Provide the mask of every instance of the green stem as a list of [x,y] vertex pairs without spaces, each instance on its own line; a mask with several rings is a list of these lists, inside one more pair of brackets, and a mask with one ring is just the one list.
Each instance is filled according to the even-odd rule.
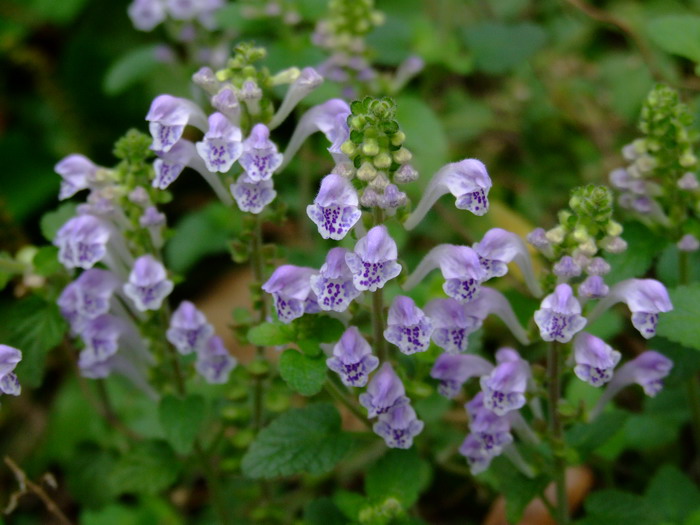
[[554,461],[554,480],[556,488],[555,517],[558,525],[566,525],[568,521],[568,503],[566,487],[566,464],[563,454],[563,429],[559,414],[558,405],[561,395],[561,363],[560,356],[561,346],[555,342],[551,342],[548,350],[547,359],[549,422],[549,431],[552,442]]
[[361,421],[368,427],[371,428],[371,424],[367,418],[357,406],[347,398],[347,397],[338,386],[331,380],[327,380],[324,386],[326,390],[333,398],[341,403]]
[[[695,443],[695,455],[697,458],[700,454],[700,382],[697,374],[693,374],[688,378],[686,387],[691,411],[691,421],[692,431]],[[680,285],[686,285],[690,282],[689,271],[689,252],[679,250],[678,269]]]

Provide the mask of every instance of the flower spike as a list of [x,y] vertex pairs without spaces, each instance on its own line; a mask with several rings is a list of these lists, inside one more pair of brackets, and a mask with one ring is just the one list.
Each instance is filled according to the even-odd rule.
[[330,238],[336,240],[342,240],[361,217],[357,192],[351,183],[346,178],[336,174],[330,174],[323,178],[318,194],[311,205],[307,206],[307,215],[317,225],[319,233],[324,239]]

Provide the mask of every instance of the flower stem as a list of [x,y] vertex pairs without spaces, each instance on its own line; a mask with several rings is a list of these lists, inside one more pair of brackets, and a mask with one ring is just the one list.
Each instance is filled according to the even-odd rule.
[[555,517],[558,525],[566,525],[568,521],[568,504],[566,486],[566,464],[563,454],[563,429],[558,409],[558,405],[561,395],[561,374],[560,345],[556,342],[551,342],[548,350],[547,359],[549,422],[549,431],[552,442],[554,461],[554,480],[556,488]]

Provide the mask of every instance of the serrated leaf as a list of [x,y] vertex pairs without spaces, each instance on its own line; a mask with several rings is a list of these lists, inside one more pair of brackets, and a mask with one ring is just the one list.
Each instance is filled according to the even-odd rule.
[[653,501],[658,510],[663,513],[666,519],[675,523],[680,523],[700,508],[700,491],[696,485],[678,469],[671,465],[664,465],[658,471],[647,488],[646,495],[648,500]]
[[669,290],[669,294],[673,307],[672,311],[660,314],[657,330],[657,334],[677,343],[700,351],[700,325],[697,321],[700,317],[700,283],[686,286],[682,286]]
[[113,63],[108,69],[103,82],[103,89],[106,94],[111,95],[118,95],[132,85],[148,76],[159,63],[156,52],[156,46],[146,46],[132,50],[122,56]]
[[48,241],[52,241],[59,229],[71,218],[76,214],[77,205],[71,202],[67,202],[58,207],[56,210],[49,212],[43,215],[40,220],[40,228],[43,235]]
[[165,489],[174,483],[178,476],[180,464],[173,450],[165,440],[149,440],[136,443],[130,451],[119,459],[111,476],[116,493],[155,494]]
[[321,391],[325,382],[327,374],[327,367],[324,358],[316,358],[307,356],[295,350],[289,349],[280,355],[279,366],[280,374],[290,388],[305,396],[311,396],[316,394]]
[[636,525],[659,525],[664,520],[653,503],[638,495],[615,490],[604,490],[592,494],[586,499],[585,507],[588,515],[586,519],[592,523],[597,523],[609,525],[628,525],[632,523]]
[[430,479],[430,468],[426,461],[421,459],[415,449],[404,450],[392,449],[370,468],[365,479],[365,491],[370,498],[382,501],[389,497],[395,497],[402,503],[405,509],[409,508],[417,501],[421,491],[425,489]]
[[700,17],[690,14],[682,15],[669,15],[656,18],[649,23],[648,28],[648,35],[653,42],[666,52],[687,58],[696,62],[700,62]]
[[320,474],[330,471],[346,454],[352,443],[351,435],[342,432],[340,427],[341,421],[339,413],[331,404],[313,404],[303,408],[290,410],[280,416],[260,432],[243,458],[241,466],[244,474],[251,478],[271,478],[301,473]]
[[257,346],[278,346],[293,342],[296,336],[296,332],[293,326],[284,324],[280,322],[267,322],[253,327],[248,331],[247,338],[250,343]]
[[181,454],[190,454],[195,440],[200,430],[205,417],[205,401],[200,395],[191,395],[183,399],[170,395],[162,399],[159,406],[159,419],[164,432],[167,439],[175,451]]

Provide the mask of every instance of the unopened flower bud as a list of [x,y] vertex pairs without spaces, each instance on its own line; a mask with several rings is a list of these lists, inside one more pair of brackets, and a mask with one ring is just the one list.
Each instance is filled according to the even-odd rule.
[[623,230],[623,227],[618,222],[614,221],[609,221],[609,222],[606,228],[606,232],[609,236],[616,237],[622,234]]
[[363,154],[369,156],[376,156],[379,152],[379,146],[375,140],[369,139],[363,143],[361,149]]
[[377,175],[377,171],[375,167],[369,162],[364,162],[357,171],[357,177],[361,180],[367,182],[372,181]]
[[410,161],[412,158],[412,153],[407,149],[403,147],[396,151],[392,154],[394,161],[399,164],[403,164]]
[[379,169],[386,169],[391,166],[392,160],[389,154],[383,152],[375,156],[373,160],[373,165]]
[[546,232],[545,236],[548,241],[554,244],[559,244],[563,242],[565,234],[563,227],[559,226],[551,229]]

